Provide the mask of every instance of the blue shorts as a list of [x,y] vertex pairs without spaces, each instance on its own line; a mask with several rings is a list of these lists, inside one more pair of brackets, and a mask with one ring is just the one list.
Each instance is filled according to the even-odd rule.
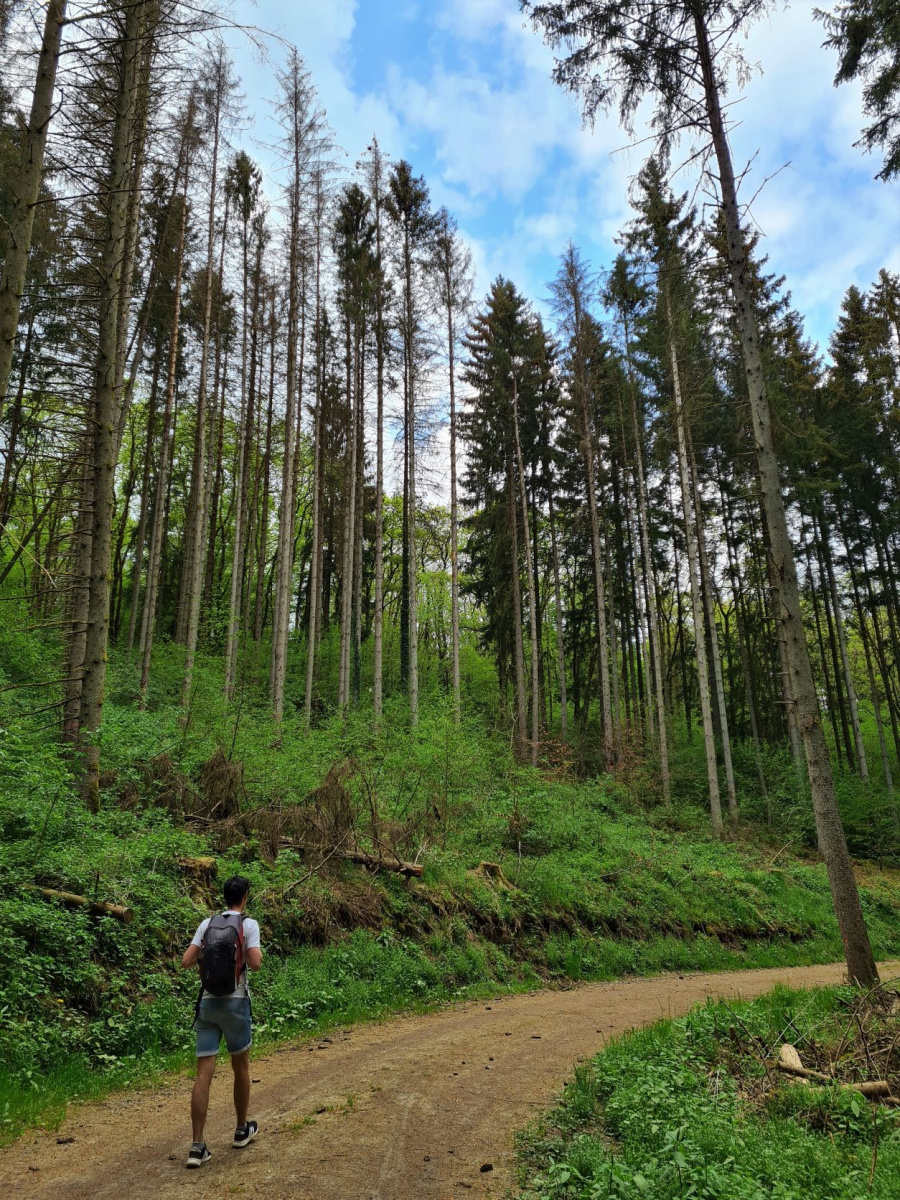
[[201,1000],[194,1026],[196,1034],[196,1054],[198,1058],[216,1055],[223,1035],[227,1049],[231,1055],[242,1053],[250,1047],[252,1039],[250,999],[246,996],[231,996],[221,997],[206,996]]

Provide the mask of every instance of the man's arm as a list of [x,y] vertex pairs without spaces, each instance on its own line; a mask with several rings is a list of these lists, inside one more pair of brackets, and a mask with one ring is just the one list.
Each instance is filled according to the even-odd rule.
[[209,923],[209,918],[206,918],[197,929],[191,943],[185,952],[182,958],[181,963],[182,968],[190,968],[194,966],[198,963],[203,936]]
[[245,923],[246,940],[244,954],[247,966],[254,971],[260,968],[263,956],[260,944],[260,932],[258,923],[249,917]]

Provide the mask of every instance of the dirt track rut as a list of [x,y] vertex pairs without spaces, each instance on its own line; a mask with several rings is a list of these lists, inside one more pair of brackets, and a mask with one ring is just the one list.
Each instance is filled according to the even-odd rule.
[[[213,1084],[207,1139],[214,1157],[200,1172],[183,1169],[190,1134],[187,1111],[191,1080],[181,1076],[154,1090],[115,1094],[102,1104],[73,1107],[61,1128],[51,1133],[32,1132],[0,1154],[0,1182],[18,1197],[54,1200],[167,1200],[188,1195],[194,1200],[219,1200],[232,1196],[266,1200],[447,1200],[466,1196],[499,1198],[514,1193],[513,1135],[558,1093],[576,1060],[595,1053],[608,1038],[665,1016],[679,1015],[705,997],[754,997],[782,982],[800,988],[841,981],[843,964],[813,967],[635,979],[502,998],[335,1032],[328,1039],[269,1052],[253,1061],[254,1096],[250,1113],[261,1121],[260,1138],[244,1151],[231,1150],[230,1069],[221,1062]],[[897,975],[899,963],[884,968]]]

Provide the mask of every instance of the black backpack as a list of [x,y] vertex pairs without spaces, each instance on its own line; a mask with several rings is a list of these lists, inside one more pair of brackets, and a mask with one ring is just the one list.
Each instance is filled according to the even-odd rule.
[[211,919],[201,941],[199,961],[199,970],[202,987],[206,993],[216,997],[222,997],[233,994],[239,984],[245,967],[243,925],[243,914],[215,914]]

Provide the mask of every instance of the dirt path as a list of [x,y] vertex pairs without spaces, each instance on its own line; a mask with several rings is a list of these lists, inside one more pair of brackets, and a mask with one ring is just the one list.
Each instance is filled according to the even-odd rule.
[[513,1186],[513,1134],[553,1099],[577,1059],[595,1053],[608,1038],[664,1016],[680,1014],[705,997],[753,997],[782,982],[798,988],[841,981],[844,967],[838,965],[631,980],[509,997],[342,1031],[314,1044],[288,1047],[255,1060],[252,1114],[261,1122],[261,1137],[245,1151],[231,1150],[230,1069],[221,1063],[214,1081],[207,1137],[214,1158],[199,1172],[183,1169],[189,1138],[187,1107],[191,1081],[182,1076],[153,1091],[116,1094],[100,1105],[75,1106],[58,1132],[29,1134],[0,1154],[0,1180],[12,1195],[48,1200],[165,1199],[184,1196],[206,1200],[235,1196],[266,1200],[446,1200],[467,1195],[501,1198]]

